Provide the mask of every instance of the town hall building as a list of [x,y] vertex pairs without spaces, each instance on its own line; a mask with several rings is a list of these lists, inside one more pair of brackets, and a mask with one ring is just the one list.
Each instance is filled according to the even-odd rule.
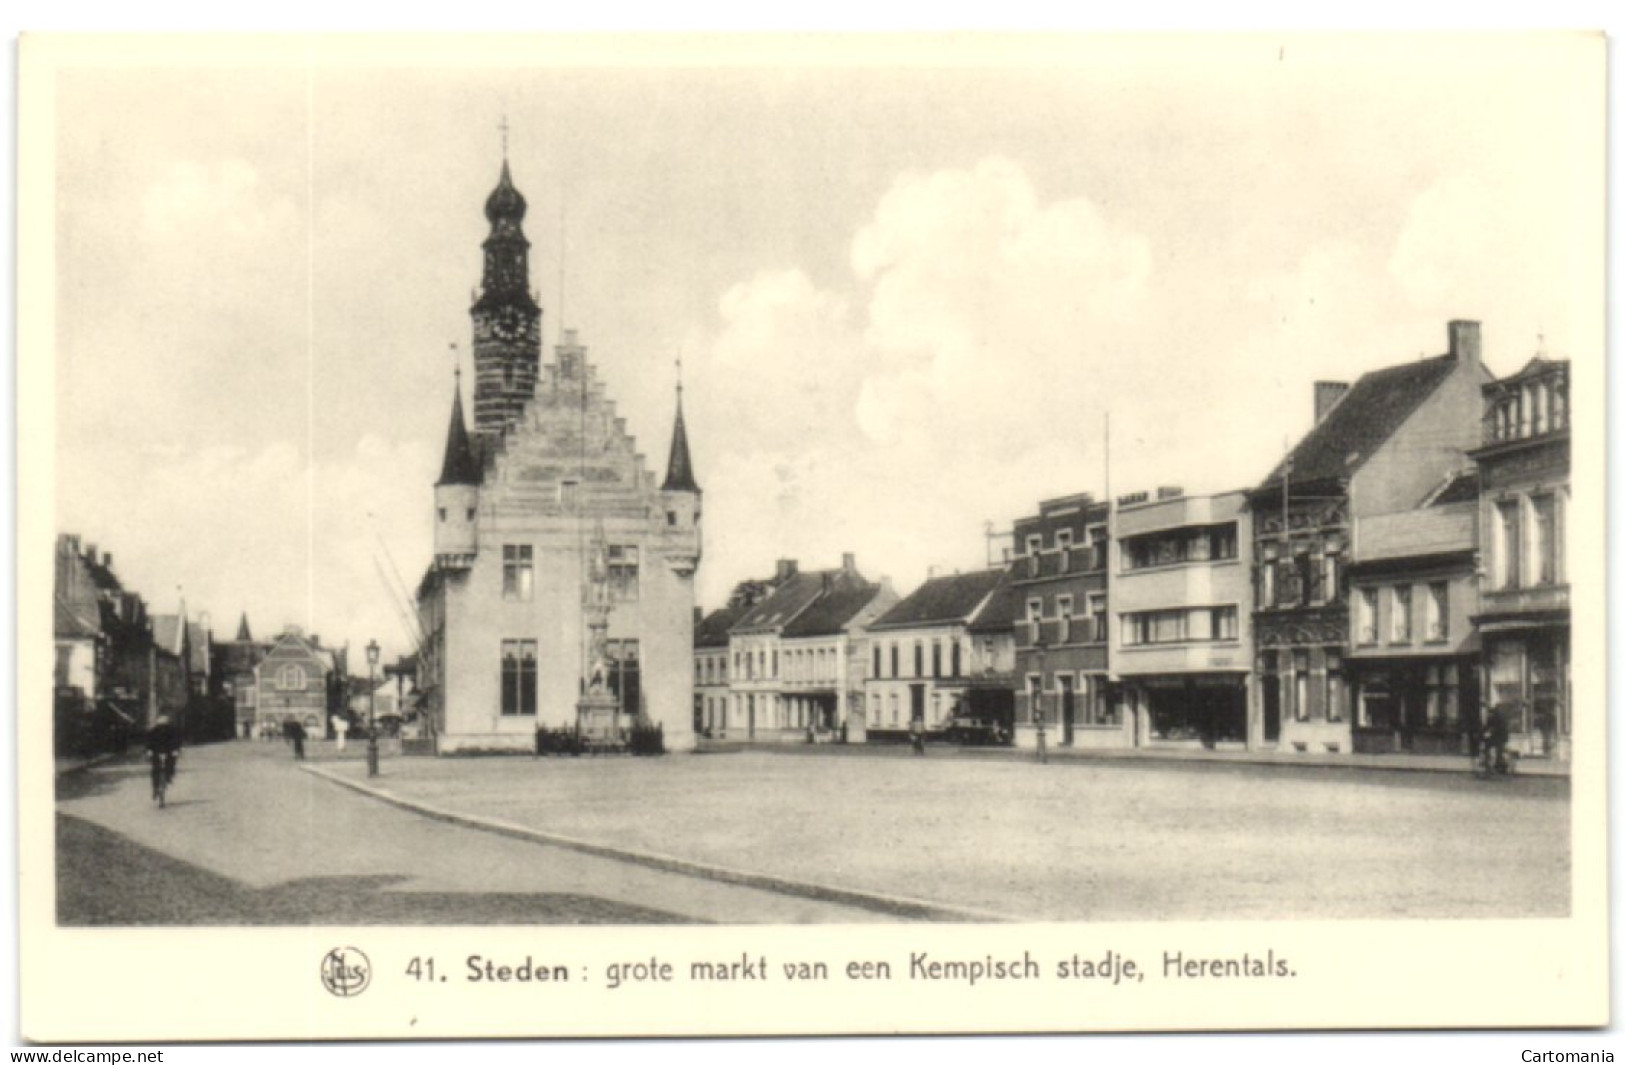
[[693,578],[701,557],[701,492],[693,474],[679,395],[664,481],[653,476],[573,330],[565,330],[550,362],[541,360],[541,310],[530,290],[525,203],[504,160],[499,183],[487,199],[483,278],[473,306],[473,429],[465,421],[460,379],[453,398],[442,469],[434,490],[434,558],[417,591],[417,607],[424,637],[419,679],[437,752],[530,749],[539,729],[579,729],[604,742],[622,741],[635,725],[660,725],[668,751],[693,749]]

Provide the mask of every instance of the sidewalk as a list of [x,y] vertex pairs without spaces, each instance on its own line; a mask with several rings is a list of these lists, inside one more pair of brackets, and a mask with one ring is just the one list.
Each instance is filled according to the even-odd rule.
[[[1281,751],[1216,750],[1201,748],[1084,749],[1050,745],[1046,754],[1051,762],[1080,762],[1101,761],[1164,764],[1212,763],[1355,771],[1402,771],[1471,774],[1471,760],[1461,755],[1375,754]],[[700,741],[699,753],[717,754],[747,750],[781,754],[866,756],[871,755],[907,756],[912,753],[907,744],[797,744],[778,742]],[[946,744],[928,744],[926,757],[1027,761],[1037,759],[1036,749],[1029,747],[963,747]],[[1539,757],[1518,757],[1516,774],[1567,779],[1571,773],[1570,763]]]

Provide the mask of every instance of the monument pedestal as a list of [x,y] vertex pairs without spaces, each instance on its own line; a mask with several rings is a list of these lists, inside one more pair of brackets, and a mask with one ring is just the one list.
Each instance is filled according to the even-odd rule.
[[619,703],[615,695],[606,691],[585,693],[577,702],[577,721],[580,734],[587,741],[600,744],[622,743],[619,726]]

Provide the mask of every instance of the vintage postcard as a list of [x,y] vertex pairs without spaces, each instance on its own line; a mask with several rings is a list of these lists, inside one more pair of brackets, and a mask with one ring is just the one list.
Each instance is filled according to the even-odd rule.
[[1597,1027],[1608,1018],[1604,548],[1605,39],[1594,33],[1481,35],[24,36],[19,52],[21,1035],[38,1042]]

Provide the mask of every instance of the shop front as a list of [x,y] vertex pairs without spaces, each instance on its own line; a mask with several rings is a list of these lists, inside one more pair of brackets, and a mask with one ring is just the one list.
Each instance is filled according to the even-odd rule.
[[1356,753],[1468,754],[1471,749],[1471,737],[1480,719],[1477,673],[1471,656],[1444,658],[1379,659],[1351,660],[1351,684],[1356,713],[1353,731],[1353,746]]
[[1144,746],[1227,748],[1244,749],[1248,741],[1246,673],[1231,673],[1139,676],[1123,680],[1123,699],[1135,715],[1138,736]]

